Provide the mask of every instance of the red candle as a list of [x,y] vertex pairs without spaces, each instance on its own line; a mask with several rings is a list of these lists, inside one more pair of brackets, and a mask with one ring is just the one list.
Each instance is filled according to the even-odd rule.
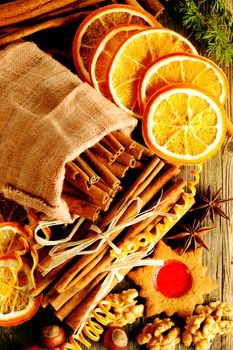
[[191,273],[187,266],[181,262],[177,260],[167,260],[164,265],[159,268],[155,271],[154,282],[155,289],[161,293],[168,298],[178,298],[186,294],[190,289],[192,285],[192,278]]

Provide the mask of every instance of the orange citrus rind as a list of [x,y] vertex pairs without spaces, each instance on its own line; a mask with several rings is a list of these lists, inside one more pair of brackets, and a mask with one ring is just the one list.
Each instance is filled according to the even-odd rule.
[[135,24],[123,24],[115,26],[107,31],[104,36],[100,39],[93,52],[92,56],[90,60],[89,69],[89,73],[92,85],[98,91],[102,93],[105,97],[110,98],[107,85],[107,70],[110,62],[113,55],[120,46],[123,41],[129,36],[140,30],[146,29],[146,26],[139,25]]
[[142,119],[139,106],[138,97],[138,85],[143,73],[150,64],[160,57],[170,52],[178,52],[182,51],[197,54],[197,51],[190,41],[178,33],[172,30],[163,28],[148,28],[129,36],[129,38],[124,41],[114,55],[110,64],[107,75],[107,79],[108,87],[114,102],[122,109],[138,119]]
[[223,107],[217,99],[203,89],[197,86],[189,84],[174,84],[165,87],[157,91],[149,100],[146,106],[142,124],[143,137],[148,147],[154,151],[160,157],[172,163],[189,165],[202,163],[207,160],[217,152],[224,141],[226,133],[226,122],[227,118]]
[[0,256],[4,255],[8,255],[17,251],[18,255],[24,255],[30,248],[29,246],[30,236],[28,232],[24,227],[19,224],[15,222],[2,222],[4,223],[0,223]]
[[31,269],[28,263],[24,259],[21,263],[14,255],[8,255],[0,258],[0,326],[10,327],[18,325],[27,321],[34,316],[40,306],[41,296],[35,299],[28,294],[29,290],[33,288],[33,286],[30,275]]
[[225,74],[213,61],[202,56],[181,52],[179,53],[173,53],[162,56],[148,66],[143,74],[139,83],[138,94],[140,109],[143,112],[147,101],[154,92],[159,89],[170,84],[179,83],[188,83],[197,85],[202,87],[215,96],[221,103],[225,103],[229,95],[229,84]]
[[101,37],[112,27],[119,24],[140,24],[155,27],[162,27],[154,16],[140,8],[129,5],[117,4],[111,4],[113,5],[108,5],[91,12],[80,25],[75,35],[72,48],[74,64],[81,79],[90,83],[90,77],[88,71],[89,60],[96,45]]
[[[33,261],[31,269],[31,280],[35,289],[35,282],[34,273],[36,268],[38,264],[38,251],[42,246],[36,243],[34,236],[34,230],[40,221],[36,214],[32,210],[28,210],[28,214],[29,224],[22,227],[18,222],[6,222],[0,223],[0,257],[5,257],[3,256],[17,253],[18,259],[30,251],[31,256]],[[49,239],[51,235],[50,227],[45,227],[42,229],[46,238]]]

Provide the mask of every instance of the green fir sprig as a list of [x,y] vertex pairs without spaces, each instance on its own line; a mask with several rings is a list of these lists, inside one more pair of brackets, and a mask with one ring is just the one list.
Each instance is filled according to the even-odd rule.
[[170,10],[172,4],[174,15],[178,15],[182,17],[182,21],[185,27],[190,30],[196,40],[205,48],[207,53],[214,58],[220,63],[224,63],[228,65],[232,64],[233,60],[233,10],[231,0],[165,0]]

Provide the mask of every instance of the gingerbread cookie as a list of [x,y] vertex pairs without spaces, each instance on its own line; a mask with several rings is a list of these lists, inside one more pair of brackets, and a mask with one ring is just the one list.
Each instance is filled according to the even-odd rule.
[[141,287],[140,296],[146,298],[146,316],[148,317],[165,312],[169,317],[175,313],[182,317],[190,316],[193,312],[196,304],[203,304],[203,295],[218,287],[216,283],[211,280],[206,274],[207,267],[202,264],[202,248],[197,249],[196,252],[190,251],[180,256],[178,250],[173,250],[161,241],[157,245],[153,255],[152,259],[157,260],[164,260],[164,265],[159,267],[153,266],[146,266],[129,272],[128,277],[137,285]]

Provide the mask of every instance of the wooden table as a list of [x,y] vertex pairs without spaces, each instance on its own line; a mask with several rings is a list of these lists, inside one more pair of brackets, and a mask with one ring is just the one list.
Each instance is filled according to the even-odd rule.
[[[233,237],[233,202],[229,202],[223,208],[232,220],[219,219],[216,223],[216,230],[205,237],[206,241],[210,248],[210,252],[204,251],[204,262],[208,267],[207,274],[219,284],[219,288],[212,292],[206,299],[206,301],[215,300],[222,300],[227,302],[233,304],[233,295],[232,291],[233,283],[232,265],[233,261],[232,241]],[[221,198],[233,197],[233,140],[227,138],[224,146],[214,157],[204,164],[203,170],[198,188],[201,192],[205,193],[209,184],[214,191],[222,187]],[[45,310],[41,309],[32,320],[20,326],[9,328],[0,327],[0,350],[19,350],[23,345],[31,343],[36,344],[40,344],[40,329],[45,325],[58,322],[49,310]],[[67,56],[59,57],[60,61],[73,69],[72,61],[70,54],[74,28],[66,28],[46,31],[45,31],[28,38],[35,41],[41,48],[51,52],[55,50],[59,50],[61,43],[66,46],[67,52]],[[233,335],[229,336],[217,337],[213,343],[211,350],[233,350]],[[139,349],[134,340],[142,327],[142,320],[126,328],[130,340],[127,349]],[[182,34],[186,34],[180,23],[169,17],[166,11],[162,16],[160,20],[164,25],[177,31]],[[226,108],[228,116],[233,119],[233,101],[232,96],[227,103]],[[232,89],[232,67],[222,66],[229,80]],[[99,350],[104,349],[103,344],[99,343],[92,346],[92,349]],[[201,47],[196,46],[200,54],[205,55]],[[184,174],[190,173],[190,169],[185,169]],[[175,349],[180,350],[185,348],[181,345]]]

